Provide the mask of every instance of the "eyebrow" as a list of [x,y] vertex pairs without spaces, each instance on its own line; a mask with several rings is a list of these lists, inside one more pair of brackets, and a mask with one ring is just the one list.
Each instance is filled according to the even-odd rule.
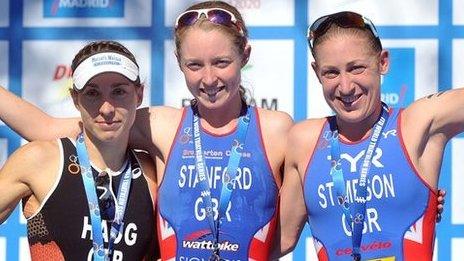
[[113,88],[123,85],[125,86],[126,85],[130,85],[133,83],[129,81],[127,82],[117,82],[111,85],[112,89]]
[[[115,88],[122,86],[128,86],[132,84],[132,82],[128,81],[126,82],[116,82],[110,85],[112,86],[110,86],[112,89]],[[97,89],[101,89],[99,85],[91,82],[90,82],[86,84],[85,83],[85,87],[89,87]]]

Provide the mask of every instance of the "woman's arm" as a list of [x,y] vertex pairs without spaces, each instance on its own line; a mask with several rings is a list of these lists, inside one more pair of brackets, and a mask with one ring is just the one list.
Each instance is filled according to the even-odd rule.
[[292,251],[298,241],[308,217],[306,206],[304,200],[304,176],[308,162],[315,148],[324,120],[322,119],[317,119],[313,120],[308,120],[295,124],[291,129],[288,135],[285,157],[285,166],[283,183],[280,194],[280,218],[272,258],[275,259]]
[[401,134],[405,148],[413,165],[431,188],[437,188],[440,171],[442,163],[445,146],[450,139],[456,135],[464,131],[464,89],[453,89],[427,96],[414,102],[401,113]]
[[[37,141],[28,143],[17,150],[8,158],[4,165],[0,170],[0,223],[4,222],[15,208],[22,198],[27,199],[33,198],[32,203],[23,205],[24,209],[32,207],[31,212],[35,212],[41,201],[48,193],[55,181],[59,166],[60,153],[58,145],[56,141]],[[28,211],[24,211],[26,216]]]
[[79,122],[79,118],[56,118],[49,115],[36,106],[18,97],[4,88],[0,86],[0,119],[7,125],[24,138],[30,141],[33,140],[49,140],[61,137],[69,136],[72,137],[76,136],[80,131]]

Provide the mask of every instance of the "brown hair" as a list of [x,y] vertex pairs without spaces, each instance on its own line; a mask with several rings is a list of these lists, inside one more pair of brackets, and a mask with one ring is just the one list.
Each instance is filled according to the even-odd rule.
[[363,37],[368,40],[369,46],[373,52],[373,53],[377,53],[382,51],[382,47],[379,40],[373,34],[370,30],[366,28],[350,27],[347,28],[336,25],[338,24],[333,23],[326,32],[322,35],[314,39],[312,51],[312,54],[315,60],[316,58],[316,50],[318,45],[328,40],[333,38],[334,36],[343,35],[350,35],[358,37]]
[[[116,41],[105,40],[103,41],[94,41],[89,43],[82,48],[75,56],[72,62],[71,66],[72,72],[76,69],[79,64],[89,57],[95,54],[105,52],[112,52],[120,54],[125,56],[135,63],[138,66],[137,62],[134,55],[124,46],[120,43]],[[137,87],[141,86],[140,77],[136,77],[138,78],[133,82]]]
[[[237,20],[237,26],[242,30],[243,34],[240,33],[235,27],[231,27],[224,25],[212,23],[206,19],[202,17],[192,26],[196,26],[207,29],[218,29],[223,32],[224,32],[230,36],[240,55],[243,55],[247,44],[248,32],[241,14],[235,7],[225,2],[221,1],[205,1],[193,5],[187,8],[185,11],[213,8],[221,8],[226,10],[230,12],[234,15]],[[177,54],[180,55],[180,49],[184,34],[188,30],[188,26],[175,29],[174,34],[176,50]],[[246,95],[247,91],[241,84],[239,89],[240,95],[243,101],[247,103]]]

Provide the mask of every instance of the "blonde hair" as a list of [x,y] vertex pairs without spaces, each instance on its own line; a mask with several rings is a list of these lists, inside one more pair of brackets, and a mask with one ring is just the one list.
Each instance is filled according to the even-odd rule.
[[[189,26],[180,27],[174,31],[174,35],[176,51],[179,60],[181,46],[186,32],[189,28],[196,27],[201,28],[205,30],[218,30],[228,35],[234,44],[237,49],[239,54],[243,56],[248,40],[248,32],[241,14],[235,7],[225,2],[221,1],[206,1],[204,2],[200,2],[189,7],[184,11],[195,10],[213,8],[219,8],[224,9],[230,12],[234,15],[237,20],[237,26],[239,26],[242,31],[242,33],[236,28],[225,25],[209,22],[206,18],[202,17],[193,25]],[[247,91],[241,84],[239,90],[241,99],[247,104]]]

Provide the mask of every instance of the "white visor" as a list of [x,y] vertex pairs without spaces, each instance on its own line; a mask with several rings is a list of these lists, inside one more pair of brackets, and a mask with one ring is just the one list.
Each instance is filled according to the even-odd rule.
[[89,57],[80,63],[77,67],[73,73],[73,78],[74,88],[78,90],[82,90],[88,81],[93,77],[101,73],[106,72],[115,72],[120,74],[128,78],[129,80],[134,81],[138,78],[139,74],[139,70],[136,64],[131,60],[125,56],[118,53],[112,52],[105,52],[103,53],[98,53]]

